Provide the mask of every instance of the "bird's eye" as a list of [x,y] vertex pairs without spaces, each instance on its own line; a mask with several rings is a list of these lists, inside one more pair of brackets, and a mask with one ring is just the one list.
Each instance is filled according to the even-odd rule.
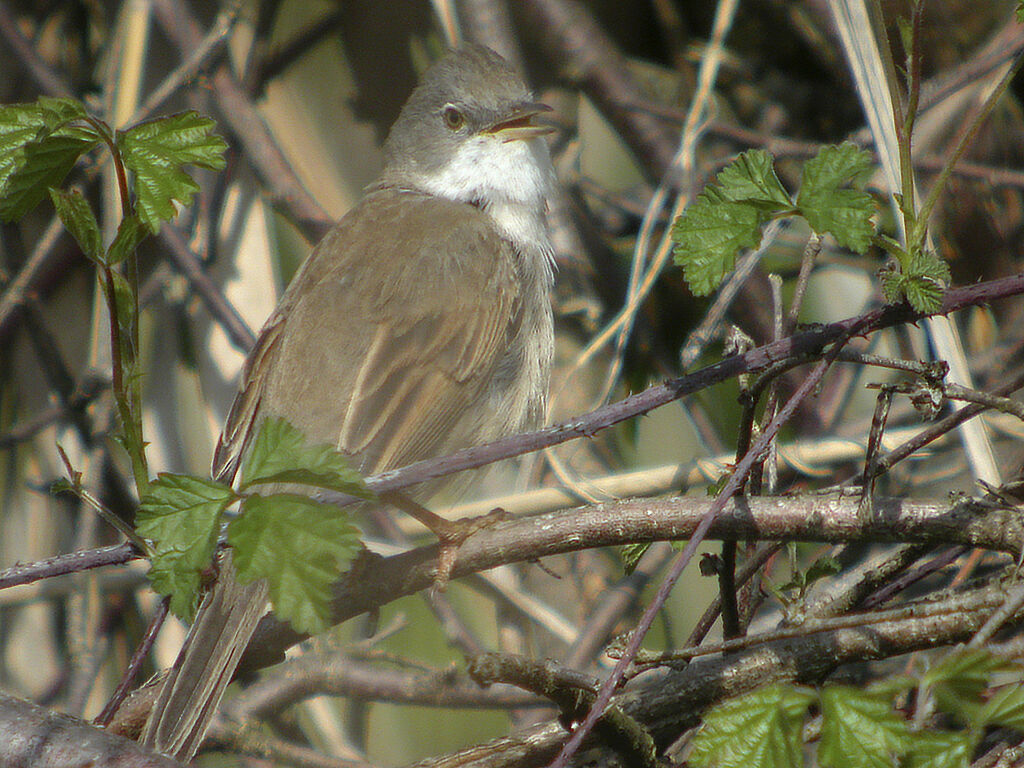
[[455,131],[460,129],[464,126],[465,118],[463,114],[456,106],[450,104],[445,106],[442,112],[442,116],[445,124],[450,130]]

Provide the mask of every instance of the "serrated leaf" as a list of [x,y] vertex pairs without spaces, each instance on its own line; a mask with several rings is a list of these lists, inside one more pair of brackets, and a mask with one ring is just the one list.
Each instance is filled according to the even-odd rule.
[[771,155],[764,150],[756,149],[743,152],[732,162],[716,175],[715,189],[724,199],[736,202],[759,202],[780,210],[791,208],[792,204],[790,197],[776,175]]
[[122,219],[114,239],[107,250],[106,261],[111,266],[118,264],[130,256],[149,233],[137,216],[132,215]]
[[360,534],[340,508],[315,502],[305,497],[289,494],[276,494],[271,496],[251,496],[243,502],[242,514],[229,524],[228,541],[234,552],[234,562],[240,581],[247,582],[260,578],[266,578],[275,613],[300,632],[318,633],[330,625],[330,587],[360,548]]
[[960,733],[933,731],[922,731],[913,733],[909,742],[909,749],[900,765],[906,768],[967,768],[976,745],[974,740],[968,733]]
[[991,725],[998,725],[1024,732],[1024,684],[1018,682],[1000,687],[985,703],[978,714],[978,724],[982,726]]
[[935,312],[941,307],[944,291],[942,286],[931,278],[922,276],[913,276],[905,275],[902,284],[902,289],[908,302],[915,310],[925,313]]
[[719,768],[789,768],[802,765],[801,728],[806,710],[815,697],[809,691],[789,686],[773,685],[724,702],[706,712],[701,726],[691,741],[692,749],[688,763],[699,767],[712,766]]
[[41,96],[35,104],[39,109],[40,118],[44,126],[50,130],[54,131],[73,121],[86,119],[88,115],[83,104],[73,99],[58,97]]
[[98,140],[99,136],[90,126],[80,126],[73,129],[64,127],[68,121],[86,117],[84,106],[73,100],[42,97],[35,103],[0,105],[0,192],[6,186],[11,176],[24,165],[26,147],[30,144],[44,139],[58,129],[62,129],[65,135],[85,141]]
[[691,291],[698,296],[707,295],[714,291],[734,266],[737,253],[743,248],[755,248],[760,244],[763,215],[755,206],[745,203],[711,199],[708,195],[702,192],[674,223],[672,230],[675,263],[683,267],[685,278]]
[[148,575],[151,586],[156,593],[169,597],[169,610],[184,621],[190,622],[194,619],[198,606],[204,566],[196,566],[195,557],[192,552],[173,550],[158,550],[152,558]]
[[797,197],[797,204],[799,211],[817,234],[831,233],[840,245],[859,253],[867,252],[875,229],[871,220],[875,210],[873,199],[864,190],[844,188],[857,182],[872,166],[871,155],[850,142],[837,146],[824,146],[817,156],[804,164],[801,187]]
[[906,723],[895,715],[888,700],[871,695],[855,688],[835,685],[826,687],[821,691],[822,729],[818,756],[821,766],[840,768],[892,768],[893,758],[906,752],[909,731]]
[[0,191],[1,193],[9,178],[24,161],[24,147],[38,136],[43,124],[41,112],[36,104],[15,104],[0,107]]
[[151,580],[157,593],[172,596],[172,608],[178,616],[187,617],[194,609],[202,571],[212,562],[222,513],[237,497],[229,486],[214,481],[186,475],[162,473],[150,486],[140,505],[136,520],[136,530],[142,536],[155,542],[155,554],[151,563]]
[[195,181],[181,169],[183,165],[192,165],[217,170],[224,167],[223,153],[227,146],[222,138],[212,133],[214,122],[191,111],[140,123],[117,136],[117,142],[125,164],[135,175],[138,215],[145,225],[155,234],[163,221],[172,219],[176,214],[174,201],[187,206],[199,188]]
[[882,293],[887,303],[892,304],[896,304],[903,301],[905,297],[904,288],[904,275],[897,270],[887,270],[880,273]]
[[64,225],[74,238],[86,256],[97,263],[102,260],[102,242],[99,227],[91,208],[79,190],[64,191],[51,188],[49,193],[55,209]]
[[349,464],[347,457],[328,444],[309,445],[301,432],[284,419],[277,417],[267,417],[262,423],[254,445],[245,462],[242,473],[242,487],[247,488],[258,483],[294,483],[335,490],[363,499],[373,499],[374,495],[365,485],[362,478]]
[[628,544],[621,547],[620,552],[623,562],[623,569],[625,574],[629,575],[633,573],[641,558],[651,546],[650,542],[640,543]]
[[0,172],[3,183],[0,187],[0,220],[11,221],[20,218],[46,197],[50,188],[59,186],[81,155],[95,146],[97,139],[83,136],[76,132],[72,135],[57,133],[29,141],[15,150]]

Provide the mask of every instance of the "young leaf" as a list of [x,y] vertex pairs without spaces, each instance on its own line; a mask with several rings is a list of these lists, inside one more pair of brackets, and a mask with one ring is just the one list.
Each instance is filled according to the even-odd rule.
[[734,266],[737,253],[743,248],[756,248],[761,240],[762,214],[756,206],[747,203],[715,199],[705,190],[683,213],[672,226],[674,262],[684,268],[684,276],[692,292],[699,296],[707,295],[714,291]]
[[981,725],[998,725],[1014,729],[1018,731],[1024,731],[1024,684],[1019,682],[1002,686],[996,691],[981,708],[978,717]]
[[46,197],[50,188],[59,186],[73,167],[78,158],[98,143],[96,138],[87,132],[65,127],[59,132],[32,139],[16,149],[0,169],[2,180],[0,187],[0,219],[10,221],[20,218]]
[[305,497],[289,494],[278,494],[270,496],[253,496],[244,500],[242,514],[228,525],[228,541],[234,552],[234,563],[240,580],[246,582],[266,577],[275,613],[289,622],[299,632],[316,633],[328,628],[330,620],[330,586],[360,549],[360,534],[340,508],[318,503]]
[[242,474],[242,487],[247,488],[258,483],[294,483],[335,490],[363,499],[371,499],[375,496],[366,487],[360,475],[351,468],[346,457],[330,445],[308,445],[303,434],[284,419],[276,417],[267,417],[262,423],[256,441],[245,462]]
[[99,227],[91,208],[79,190],[64,191],[51,188],[49,194],[56,210],[64,225],[77,242],[85,255],[96,262],[102,261],[103,255],[102,243]]
[[712,766],[719,768],[789,768],[802,765],[801,727],[805,712],[814,698],[811,692],[790,686],[774,685],[726,701],[705,713],[702,725],[693,738],[689,763],[697,767]]
[[[62,127],[68,122],[86,117],[84,107],[79,103],[69,99],[56,99],[41,97],[36,103],[0,105],[0,191],[3,190],[12,174],[25,164],[25,148],[30,144],[44,139]],[[98,140],[98,135],[90,126],[79,126],[71,135]]]
[[156,234],[162,221],[172,219],[177,214],[173,202],[188,205],[199,188],[195,181],[181,169],[186,164],[217,170],[224,167],[223,153],[227,145],[218,135],[210,133],[215,122],[189,111],[139,124],[118,135],[117,142],[125,165],[135,173],[138,214],[150,231]]
[[[192,551],[169,549],[159,551],[153,556],[148,574],[151,586],[156,593],[170,597],[169,610],[184,621],[190,622],[194,619],[198,606],[202,582],[202,571],[211,563],[198,564],[196,555]],[[211,561],[213,554],[211,550],[210,555]]]
[[131,255],[148,233],[137,216],[133,215],[122,218],[114,239],[107,250],[106,261],[111,266],[118,264]]
[[995,673],[1013,668],[1008,662],[983,649],[977,648],[961,648],[954,652],[947,654],[925,672],[921,680],[921,685],[935,690],[944,687],[957,698],[977,699],[989,687],[989,679]]
[[772,216],[792,209],[792,201],[775,173],[771,156],[763,150],[750,150],[741,154],[720,172],[673,224],[674,262],[684,268],[684,276],[694,295],[706,295],[712,292],[733,268],[737,253],[743,248],[756,248],[761,242],[760,227]]
[[641,558],[651,546],[649,542],[641,543],[628,544],[621,547],[620,552],[623,562],[623,570],[626,575],[632,574],[635,570]]
[[763,150],[757,149],[743,152],[736,159],[717,174],[714,187],[724,199],[739,202],[763,203],[771,210],[784,210],[792,207],[792,201],[776,175],[771,155]]
[[906,768],[968,768],[975,746],[975,740],[967,733],[929,731],[914,732],[911,736],[908,752],[900,765]]
[[843,188],[858,181],[871,167],[871,154],[848,142],[838,146],[824,146],[814,159],[804,164],[801,188],[797,197],[797,204],[800,214],[804,216],[814,231],[820,234],[831,233],[839,244],[859,253],[867,252],[874,230],[871,218],[875,210],[872,198],[864,190]]
[[140,535],[153,541],[156,551],[151,566],[151,579],[158,594],[172,595],[172,611],[186,618],[194,607],[201,573],[213,560],[221,514],[237,497],[229,486],[213,481],[185,475],[165,473],[152,482],[137,514],[136,529]]
[[54,131],[73,121],[85,120],[88,116],[83,104],[73,99],[42,96],[36,102],[42,123],[49,131]]
[[821,691],[822,731],[818,757],[822,766],[837,768],[892,768],[894,756],[902,755],[907,749],[908,728],[905,722],[896,716],[888,700],[873,696],[855,688],[830,684]]
[[934,312],[940,308],[944,291],[941,285],[929,277],[923,276],[905,275],[902,284],[902,290],[909,304],[916,310],[922,312]]

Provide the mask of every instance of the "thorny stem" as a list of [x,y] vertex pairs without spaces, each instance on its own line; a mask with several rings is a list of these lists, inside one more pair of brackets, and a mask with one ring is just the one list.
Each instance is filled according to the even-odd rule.
[[[126,326],[129,334],[128,344],[124,340],[121,314],[118,309],[114,268],[104,261],[101,267],[103,289],[109,317],[111,345],[112,386],[125,438],[125,448],[129,455],[137,492],[141,499],[150,484],[141,425],[141,399],[140,382],[137,376],[131,375],[126,383],[125,371],[134,372],[138,344],[138,319],[139,315],[137,262],[133,254],[128,257],[129,278],[132,290],[132,310]],[[109,127],[102,121],[90,116],[85,120],[95,130],[109,150],[116,177],[121,208],[122,221],[133,215],[126,170],[116,140]]]

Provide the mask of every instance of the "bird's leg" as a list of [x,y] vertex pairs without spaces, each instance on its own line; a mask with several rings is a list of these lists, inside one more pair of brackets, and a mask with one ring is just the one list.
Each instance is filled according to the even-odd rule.
[[389,491],[380,495],[380,499],[414,518],[426,527],[438,537],[440,547],[437,572],[435,579],[434,588],[443,591],[447,586],[459,547],[473,534],[500,521],[506,514],[504,510],[496,509],[487,514],[467,519],[457,520],[449,520],[436,514],[399,491]]

